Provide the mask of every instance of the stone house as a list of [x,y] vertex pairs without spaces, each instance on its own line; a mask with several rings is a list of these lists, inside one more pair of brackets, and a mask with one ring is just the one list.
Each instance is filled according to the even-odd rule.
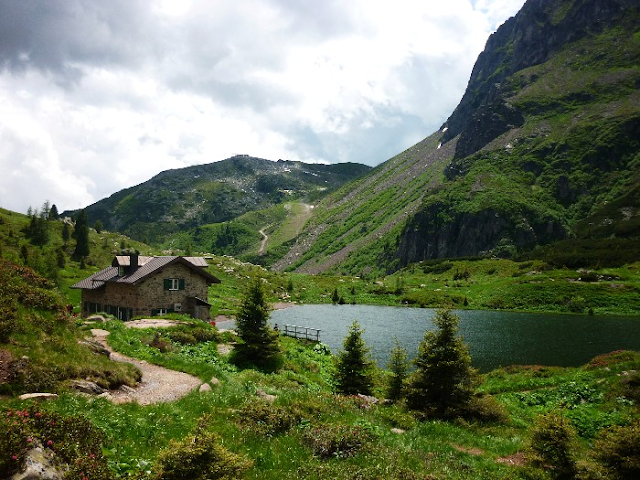
[[221,281],[204,269],[209,265],[203,257],[164,256],[154,257],[133,254],[116,256],[111,265],[71,286],[82,290],[82,316],[98,312],[105,312],[125,321],[137,316],[155,316],[173,312],[186,314],[205,321],[211,321],[210,305],[207,301],[209,285]]

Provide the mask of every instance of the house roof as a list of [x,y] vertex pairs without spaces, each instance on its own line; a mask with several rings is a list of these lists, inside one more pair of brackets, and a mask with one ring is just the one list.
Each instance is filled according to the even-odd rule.
[[116,256],[113,261],[111,266],[105,268],[71,286],[73,288],[90,290],[99,289],[107,283],[137,284],[148,277],[161,271],[166,267],[173,264],[180,263],[186,266],[205,278],[208,283],[220,283],[220,280],[203,269],[208,265],[203,257],[191,257],[169,256],[150,257],[138,256],[138,266],[135,270],[126,272],[125,275],[119,276],[119,267],[130,267],[130,256]]

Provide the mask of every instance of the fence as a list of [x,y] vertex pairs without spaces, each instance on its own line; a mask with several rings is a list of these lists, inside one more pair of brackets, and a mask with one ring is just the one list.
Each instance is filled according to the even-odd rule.
[[321,330],[309,327],[298,326],[294,325],[286,324],[281,331],[284,335],[296,338],[302,338],[319,342],[319,337]]

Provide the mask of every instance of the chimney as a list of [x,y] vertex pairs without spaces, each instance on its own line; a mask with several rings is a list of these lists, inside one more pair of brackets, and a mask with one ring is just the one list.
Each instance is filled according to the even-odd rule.
[[138,263],[139,261],[139,253],[138,251],[134,251],[129,254],[130,263],[128,271],[129,275],[130,274],[134,272],[138,269],[139,265]]

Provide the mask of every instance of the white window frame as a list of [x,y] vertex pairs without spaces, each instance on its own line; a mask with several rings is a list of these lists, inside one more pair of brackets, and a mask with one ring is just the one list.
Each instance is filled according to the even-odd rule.
[[169,291],[178,291],[179,289],[179,278],[170,278],[171,284]]

